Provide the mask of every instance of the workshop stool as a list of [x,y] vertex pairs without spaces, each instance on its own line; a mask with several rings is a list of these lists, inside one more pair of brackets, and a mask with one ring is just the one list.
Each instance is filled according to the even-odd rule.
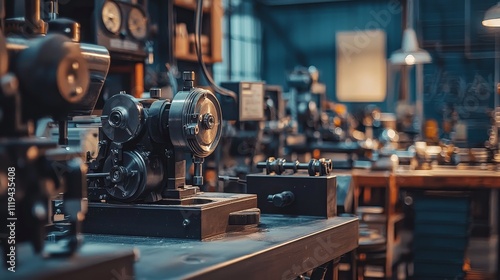
[[[356,268],[357,279],[365,279],[365,274],[369,271],[368,276],[372,275],[375,278],[385,278],[386,273],[385,269],[387,252],[386,225],[387,221],[383,207],[371,206],[365,206],[363,207],[358,207],[357,214],[360,219],[359,239],[359,243],[356,256]],[[373,270],[373,268],[378,268],[378,270]]]
[[[385,237],[373,230],[365,228],[361,228],[360,231],[359,244],[356,253],[356,257],[357,279],[367,279],[365,276],[368,267],[372,269],[368,275],[371,278],[378,278],[383,279],[385,276],[386,248],[387,249]],[[381,270],[372,271],[375,267],[379,268]]]

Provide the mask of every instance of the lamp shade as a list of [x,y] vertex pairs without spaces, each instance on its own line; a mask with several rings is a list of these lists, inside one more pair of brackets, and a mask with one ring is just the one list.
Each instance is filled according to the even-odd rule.
[[412,28],[406,28],[403,34],[402,48],[392,53],[390,58],[390,62],[395,65],[405,65],[424,64],[432,62],[432,58],[428,52],[424,50],[419,48],[418,42],[415,30]]
[[484,18],[482,22],[483,25],[489,27],[500,27],[500,3],[497,4],[486,11]]

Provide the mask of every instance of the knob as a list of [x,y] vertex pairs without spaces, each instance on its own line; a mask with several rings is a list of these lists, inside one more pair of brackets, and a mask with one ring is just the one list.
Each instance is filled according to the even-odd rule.
[[151,88],[149,92],[150,94],[150,98],[156,99],[160,99],[161,97],[161,89],[159,88]]
[[184,71],[182,76],[184,81],[194,81],[195,79],[195,75],[194,71]]
[[184,71],[182,75],[183,81],[184,81],[183,90],[191,90],[194,86],[195,75],[194,71]]
[[284,191],[284,192],[268,196],[267,199],[268,202],[273,203],[274,206],[279,207],[285,207],[293,203],[295,198],[294,199],[294,194],[290,191]]

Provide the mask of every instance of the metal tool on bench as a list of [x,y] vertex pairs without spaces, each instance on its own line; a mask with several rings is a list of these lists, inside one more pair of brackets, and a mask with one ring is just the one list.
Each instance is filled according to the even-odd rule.
[[[0,155],[1,201],[5,203],[0,211],[0,215],[4,221],[11,219],[15,226],[15,244],[26,241],[30,242],[37,253],[43,251],[47,228],[51,224],[62,229],[59,246],[52,246],[52,250],[45,253],[54,254],[72,254],[81,244],[80,234],[80,225],[86,213],[85,196],[85,167],[79,156],[58,146],[56,141],[34,137],[34,123],[42,117],[50,116],[56,119],[64,120],[72,110],[84,107],[83,101],[91,95],[97,97],[99,92],[88,91],[89,85],[89,75],[88,64],[79,45],[60,35],[50,35],[34,38],[4,38],[0,33],[0,54],[2,63],[0,74],[0,109],[2,113],[0,119]],[[53,224],[49,200],[62,193],[65,204],[66,216],[59,222]],[[1,227],[2,235],[6,238],[10,235],[9,228]],[[3,240],[4,249],[11,248],[8,241]]]
[[[214,151],[218,144],[221,134],[221,110],[218,100],[212,92],[194,87],[194,72],[183,72],[184,88],[174,96],[173,101],[155,99],[154,96],[160,96],[155,88],[151,93],[152,98],[139,99],[123,93],[112,97],[104,105],[100,132],[99,153],[96,159],[89,159],[89,207],[88,218],[85,222],[85,231],[94,233],[203,239],[227,232],[229,216],[235,212],[255,208],[257,204],[255,195],[219,193],[201,193],[198,187],[203,185],[202,170],[204,159]],[[186,184],[186,154],[191,156],[194,169],[192,184]]]
[[[262,213],[296,215],[318,216],[326,218],[334,217],[336,214],[336,176],[330,174],[333,168],[331,159],[314,159],[307,163],[299,163],[298,161],[288,162],[284,159],[271,157],[265,162],[258,163],[256,167],[265,169],[266,174],[251,174],[247,176],[247,193],[257,194],[258,200],[258,206]],[[302,171],[307,170],[307,173]]]

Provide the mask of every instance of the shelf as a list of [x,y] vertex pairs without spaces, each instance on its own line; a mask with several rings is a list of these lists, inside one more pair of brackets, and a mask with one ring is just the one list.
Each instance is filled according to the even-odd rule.
[[[207,14],[203,23],[206,24],[204,31],[204,35],[208,36],[209,40],[209,44],[208,48],[211,54],[203,56],[205,63],[210,64],[222,61],[222,20],[224,13],[221,0],[212,0],[210,1],[205,1],[203,11]],[[174,12],[186,9],[188,10],[187,14],[184,10],[182,13],[178,13],[174,23],[177,27],[177,24],[183,23],[187,25],[187,30],[193,30],[193,18],[190,12],[195,10],[197,0],[174,0]],[[197,56],[193,53],[176,52],[177,46],[174,46],[174,58],[178,60],[184,61],[197,62]],[[185,50],[185,46],[179,46],[179,50]],[[173,37],[174,43],[175,45],[175,37]]]
[[[175,0],[174,3],[175,6],[186,9],[195,11],[196,9],[196,0]],[[203,12],[205,13],[209,13],[211,8],[209,7],[211,6],[207,6],[203,7]]]
[[[198,61],[197,56],[194,54],[184,54],[182,55],[176,54],[174,55],[177,60],[182,60],[196,62]],[[215,60],[211,57],[207,56],[203,56],[203,61],[208,64],[212,64],[218,62],[222,62],[219,60]]]

